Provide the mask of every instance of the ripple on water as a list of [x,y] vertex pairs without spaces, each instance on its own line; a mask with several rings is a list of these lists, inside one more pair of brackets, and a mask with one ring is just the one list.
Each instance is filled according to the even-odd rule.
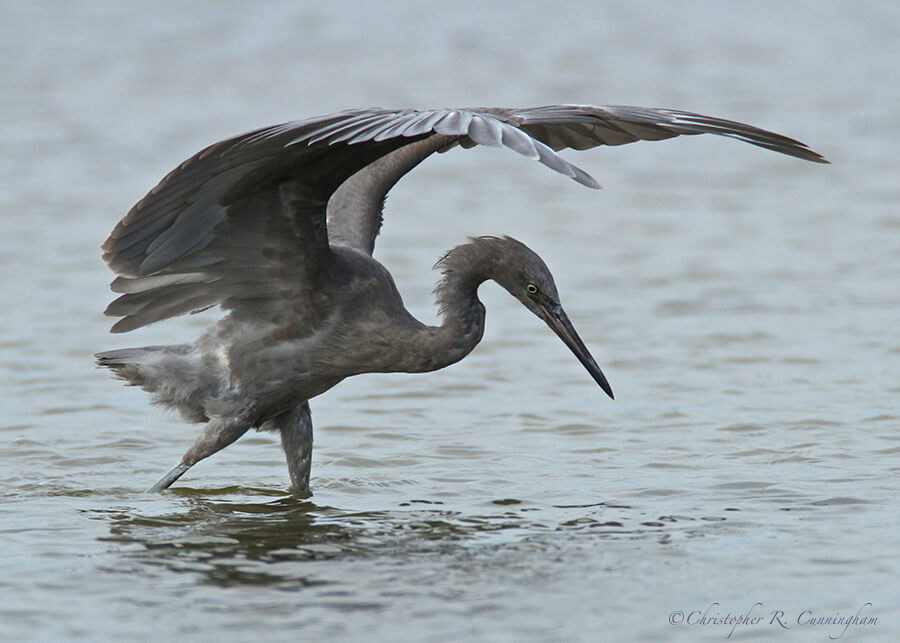
[[220,490],[223,500],[215,500],[215,489],[199,494],[183,489],[165,499],[154,498],[134,507],[85,511],[88,518],[107,523],[109,535],[102,539],[116,545],[116,558],[106,570],[132,574],[136,568],[166,569],[212,585],[262,585],[291,590],[324,586],[345,586],[354,580],[342,575],[353,567],[318,568],[316,561],[349,562],[375,558],[399,567],[417,557],[469,558],[481,548],[525,551],[553,546],[562,538],[617,540],[643,539],[665,545],[682,538],[695,538],[727,520],[727,516],[647,513],[645,506],[608,502],[548,507],[534,506],[524,499],[500,498],[489,502],[501,511],[469,514],[445,509],[441,501],[412,499],[396,510],[348,512],[288,496],[279,496],[271,489],[228,488]]

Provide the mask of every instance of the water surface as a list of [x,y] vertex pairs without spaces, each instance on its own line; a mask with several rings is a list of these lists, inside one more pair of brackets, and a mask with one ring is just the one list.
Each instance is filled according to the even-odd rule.
[[[900,13],[893,3],[728,3],[519,3],[515,12],[483,3],[302,6],[296,3],[131,4],[34,2],[4,5],[1,26],[0,270],[3,298],[0,446],[0,637],[11,640],[309,640],[720,640],[733,633],[725,623],[684,624],[693,613],[766,617],[733,630],[734,640],[824,640],[842,633],[841,625],[810,625],[811,617],[877,616],[877,625],[853,625],[842,639],[890,640],[900,634],[897,492],[900,412],[900,243],[897,69]],[[431,266],[443,251],[474,234],[511,234],[540,252],[554,272],[567,311],[613,384],[618,399],[609,402],[553,334],[492,283],[481,288],[489,326],[482,344],[462,363],[430,375],[369,375],[346,381],[312,403],[316,434],[311,499],[293,498],[278,443],[271,435],[253,434],[195,468],[167,494],[141,493],[178,459],[196,432],[92,367],[91,353],[120,346],[188,341],[214,316],[207,312],[122,336],[107,335],[108,274],[97,248],[115,223],[168,169],[212,141],[263,125],[356,106],[534,105],[557,102],[659,104],[745,120],[801,138],[834,162],[820,167],[709,136],[565,155],[594,174],[606,189],[592,192],[514,154],[493,150],[455,151],[430,160],[393,191],[376,255],[392,270],[411,311],[433,322]],[[771,620],[780,611],[789,630]]]

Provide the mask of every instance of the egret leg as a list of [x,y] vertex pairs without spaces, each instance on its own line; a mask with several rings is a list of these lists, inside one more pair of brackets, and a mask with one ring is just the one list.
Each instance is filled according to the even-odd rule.
[[235,418],[215,418],[209,421],[192,445],[185,453],[180,462],[176,465],[148,490],[148,492],[156,492],[166,489],[180,477],[197,462],[219,451],[232,443],[244,434],[251,426],[242,415]]
[[281,434],[281,441],[286,457],[290,478],[299,493],[308,493],[313,440],[311,415],[308,403],[305,402],[282,414],[276,419],[275,423]]
[[166,489],[187,471],[191,467],[183,462],[179,462],[151,487],[147,491],[147,493],[153,493]]

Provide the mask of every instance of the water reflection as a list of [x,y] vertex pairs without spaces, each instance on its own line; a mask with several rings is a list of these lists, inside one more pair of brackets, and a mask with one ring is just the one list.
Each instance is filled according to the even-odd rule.
[[[586,546],[598,540],[643,540],[667,547],[680,538],[701,537],[726,520],[725,516],[648,515],[646,509],[608,502],[539,508],[517,499],[503,498],[492,502],[498,511],[475,515],[443,509],[441,501],[410,500],[394,511],[348,511],[283,494],[261,502],[259,496],[276,496],[271,490],[228,488],[221,491],[178,489],[176,502],[163,513],[146,512],[137,507],[90,511],[91,518],[109,522],[109,536],[100,539],[113,544],[122,564],[113,571],[158,568],[195,575],[205,582],[216,586],[259,585],[295,590],[351,581],[334,565],[362,560],[382,559],[385,564],[401,566],[411,559],[491,555],[502,549],[529,555],[557,548],[563,540]],[[333,563],[324,569],[315,563],[329,561]]]

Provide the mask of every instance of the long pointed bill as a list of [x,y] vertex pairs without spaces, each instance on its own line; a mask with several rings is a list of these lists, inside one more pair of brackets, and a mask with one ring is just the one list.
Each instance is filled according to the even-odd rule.
[[539,315],[569,348],[597,383],[610,398],[615,399],[612,390],[606,378],[585,345],[580,338],[571,322],[561,307],[557,304],[550,308],[541,307]]

